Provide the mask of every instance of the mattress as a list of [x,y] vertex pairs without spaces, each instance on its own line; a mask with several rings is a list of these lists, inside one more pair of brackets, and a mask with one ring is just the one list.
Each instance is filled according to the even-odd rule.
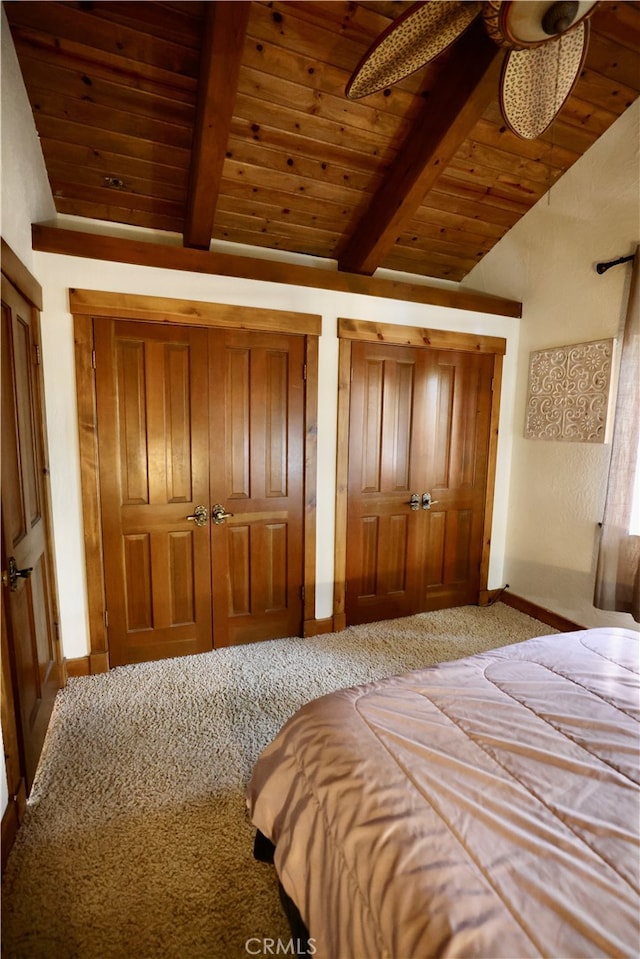
[[246,796],[252,823],[275,845],[275,866],[284,890],[296,905],[309,932],[316,956],[332,959],[422,959],[426,957],[639,956],[639,892],[639,634],[629,630],[608,627],[540,637],[465,659],[343,690],[310,702],[291,718],[257,761]]

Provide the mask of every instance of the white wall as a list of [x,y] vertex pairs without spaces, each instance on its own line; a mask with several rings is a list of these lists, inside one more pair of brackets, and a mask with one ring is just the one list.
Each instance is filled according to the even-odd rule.
[[592,605],[598,525],[603,513],[611,445],[524,439],[524,431],[529,355],[534,350],[616,336],[623,326],[631,266],[618,266],[599,276],[594,263],[632,254],[640,238],[639,135],[640,103],[639,99],[558,182],[550,192],[510,231],[468,276],[462,285],[521,300],[524,305],[519,348],[514,416],[515,421],[504,575],[512,591],[590,627],[607,623],[639,628],[629,615],[598,611]]
[[28,269],[34,273],[31,239],[31,224],[55,216],[55,208],[32,115],[5,13],[2,7],[0,25],[1,53],[1,164],[2,168],[1,227],[2,236]]
[[321,314],[323,323],[319,354],[318,489],[317,585],[316,614],[319,619],[332,615],[338,355],[337,317],[345,317],[501,336],[507,339],[502,398],[503,431],[498,450],[498,468],[489,587],[501,586],[509,470],[511,412],[513,401],[519,320],[376,298],[260,282],[111,263],[43,253],[34,254],[45,293],[43,316],[43,361],[46,399],[49,418],[51,479],[60,597],[61,631],[65,657],[74,658],[88,653],[86,590],[82,530],[72,322],[68,304],[69,287],[134,293]]

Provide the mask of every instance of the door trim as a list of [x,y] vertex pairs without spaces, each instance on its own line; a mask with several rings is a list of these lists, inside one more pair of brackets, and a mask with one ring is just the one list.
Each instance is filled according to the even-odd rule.
[[289,311],[151,296],[70,288],[69,293],[70,311],[75,316],[84,315],[145,321],[177,323],[192,326],[239,329],[320,336],[322,321],[321,315]]
[[338,389],[335,541],[334,564],[334,630],[346,628],[346,548],[347,534],[349,421],[351,386],[351,346],[353,341],[366,341],[426,349],[492,354],[494,359],[490,428],[480,573],[479,599],[487,590],[497,451],[498,428],[503,358],[506,351],[506,338],[367,321],[349,318],[338,318],[339,356]]
[[303,636],[313,635],[315,617],[316,556],[317,422],[318,388],[318,340],[322,327],[321,315],[111,292],[69,289],[70,308],[74,321],[76,383],[85,559],[87,582],[90,674],[105,672],[109,669],[108,633],[105,620],[106,603],[101,524],[95,381],[93,363],[93,321],[112,318],[213,328],[237,328],[257,331],[303,335],[305,339],[306,384],[305,399],[303,506],[304,526],[303,567]]
[[43,292],[40,284],[24,265],[6,241],[1,237],[0,244],[0,256],[2,267],[2,272],[18,291],[37,311],[41,312],[43,307]]

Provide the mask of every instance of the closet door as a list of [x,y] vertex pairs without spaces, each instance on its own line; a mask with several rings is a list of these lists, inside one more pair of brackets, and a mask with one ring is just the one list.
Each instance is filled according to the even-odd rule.
[[426,610],[478,601],[489,438],[493,357],[450,350],[432,350],[355,341],[352,345],[352,370],[350,412],[346,568],[346,622],[352,624],[403,616]]
[[429,509],[420,509],[420,517],[425,527],[422,551],[422,584],[417,612],[478,602],[488,460],[494,360],[492,355],[448,351],[424,351],[427,359],[425,409],[427,448],[421,474],[424,478],[424,490],[432,500]]
[[216,647],[301,634],[302,629],[305,340],[303,336],[199,328],[103,319],[95,321],[96,383],[102,526],[110,666],[200,652]]
[[302,622],[304,427],[304,336],[223,330],[210,332],[211,380],[213,385],[210,394],[212,539],[215,646],[220,646],[301,634]]
[[95,323],[96,385],[101,502],[110,666],[206,651],[212,648],[210,585],[209,494],[208,345],[206,330],[114,320],[101,320]]
[[352,346],[352,368],[350,413],[346,575],[346,612],[348,625],[412,614],[419,607],[421,596],[422,527],[416,510],[411,508],[411,496],[423,487],[426,451],[425,408],[425,350],[356,342]]

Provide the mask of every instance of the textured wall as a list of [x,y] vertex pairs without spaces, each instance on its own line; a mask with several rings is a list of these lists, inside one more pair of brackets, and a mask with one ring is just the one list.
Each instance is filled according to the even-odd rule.
[[1,53],[1,100],[2,236],[29,269],[33,272],[33,259],[31,245],[31,223],[43,221],[55,217],[55,208],[33,119],[4,10],[2,8],[0,26],[2,46]]
[[529,358],[531,351],[617,336],[624,321],[631,266],[618,266],[599,276],[593,264],[633,253],[640,236],[639,155],[640,100],[629,109],[471,273],[463,285],[523,300],[523,311],[518,352],[516,394],[513,419],[513,452],[509,499],[504,578],[513,592],[589,626],[607,622],[636,627],[630,616],[600,612],[592,606],[597,533],[604,506],[610,445],[524,439],[524,430]]

